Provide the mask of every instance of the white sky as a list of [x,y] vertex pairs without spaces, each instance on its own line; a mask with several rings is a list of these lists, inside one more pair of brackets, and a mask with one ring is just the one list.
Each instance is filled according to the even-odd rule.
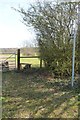
[[[28,29],[25,25],[20,22],[21,19],[22,21],[20,14],[17,12],[11,9],[11,7],[18,8],[19,4],[22,8],[23,7],[27,8],[30,2],[31,4],[36,1],[38,0],[0,0],[0,48],[10,48],[19,47],[17,48],[24,46],[25,42],[25,41],[29,41],[27,42],[32,44],[33,42],[34,44],[35,34],[32,30],[28,30]],[[66,1],[68,0],[64,0]]]
[[[32,41],[35,37],[35,35],[33,31],[29,30],[28,30],[26,26],[20,22],[21,18],[21,17],[18,12],[15,11],[10,8],[13,7],[18,8],[19,4],[23,7],[28,7],[29,1],[29,0],[0,0],[0,48],[9,48],[16,47],[20,47],[24,45],[24,41],[32,42],[31,39]],[[35,1],[31,0],[30,1],[31,3]]]

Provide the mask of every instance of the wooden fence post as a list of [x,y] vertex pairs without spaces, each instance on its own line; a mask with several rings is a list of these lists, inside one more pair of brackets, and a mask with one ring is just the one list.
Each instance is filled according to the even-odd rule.
[[40,68],[42,68],[42,58],[40,58]]
[[20,70],[20,49],[18,49],[17,52],[17,70]]

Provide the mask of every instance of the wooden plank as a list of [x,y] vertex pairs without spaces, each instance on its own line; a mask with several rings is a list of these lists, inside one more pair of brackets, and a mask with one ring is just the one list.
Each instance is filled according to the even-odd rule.
[[15,65],[15,62],[14,64],[12,63],[8,64],[11,65]]
[[40,56],[22,56],[19,58],[40,58]]
[[15,60],[11,60],[7,62],[12,63],[14,62],[15,64]]
[[4,52],[0,53],[0,54],[4,55],[2,54],[15,54],[17,53],[6,52],[2,53]]
[[19,63],[25,65],[29,64],[31,63]]

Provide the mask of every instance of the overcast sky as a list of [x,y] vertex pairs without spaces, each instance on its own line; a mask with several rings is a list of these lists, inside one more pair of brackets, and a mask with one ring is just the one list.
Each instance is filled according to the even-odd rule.
[[[32,4],[36,1],[38,0],[0,0],[0,48],[10,48],[19,47],[17,48],[24,46],[26,40],[26,44],[27,43],[33,44],[34,42],[35,37],[35,33],[31,30],[30,30],[23,24],[22,24],[20,20],[21,20],[21,16],[18,14],[20,13],[18,13],[12,9],[10,8],[13,7],[18,8],[19,4],[21,7],[28,8],[30,3],[32,3]],[[52,1],[50,0],[48,0],[50,1]],[[66,1],[68,0],[64,0]],[[52,0],[53,1],[55,0]]]

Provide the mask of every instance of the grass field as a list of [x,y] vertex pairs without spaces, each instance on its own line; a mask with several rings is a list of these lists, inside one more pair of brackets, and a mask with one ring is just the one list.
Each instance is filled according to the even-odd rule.
[[[28,63],[32,64],[32,67],[40,67],[40,59],[38,58],[28,58],[24,59],[26,58],[21,58],[20,61],[22,63]],[[43,64],[43,66],[44,66],[44,65]]]
[[78,110],[78,103],[79,105],[78,96],[79,90],[77,84],[76,86],[73,90],[70,85],[67,84],[70,82],[70,79],[64,79],[54,78],[51,74],[44,70],[35,70],[30,72],[25,73],[21,72],[20,73],[18,72],[12,71],[14,72],[9,72],[3,73],[2,84],[3,82],[2,89],[3,87],[2,92],[3,96],[2,105],[3,106],[2,109],[3,110],[2,115],[3,118],[31,118],[29,117],[38,118],[78,118],[79,111]]

